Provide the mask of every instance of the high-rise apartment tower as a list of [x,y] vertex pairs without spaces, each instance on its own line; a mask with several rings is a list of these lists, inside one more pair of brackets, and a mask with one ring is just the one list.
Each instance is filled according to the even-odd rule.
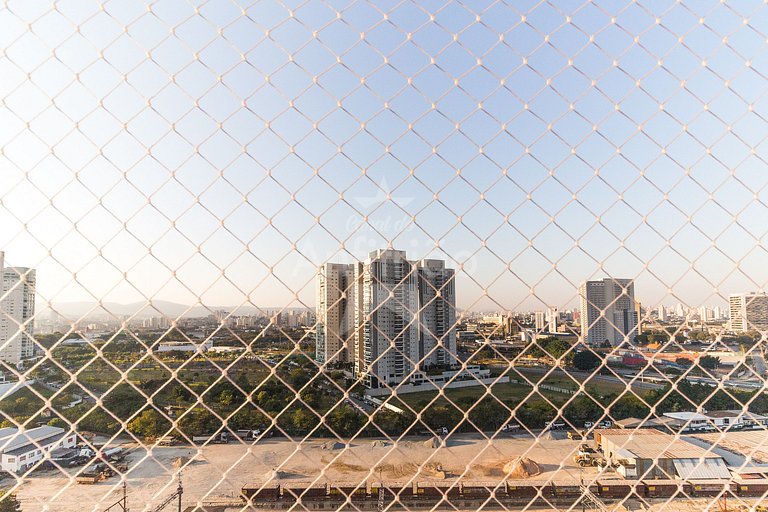
[[606,278],[599,281],[586,281],[580,288],[581,316],[581,328],[584,341],[591,344],[601,344],[607,341],[614,346],[626,341],[632,342],[638,333],[638,315],[634,295],[634,282],[629,279],[620,279]]

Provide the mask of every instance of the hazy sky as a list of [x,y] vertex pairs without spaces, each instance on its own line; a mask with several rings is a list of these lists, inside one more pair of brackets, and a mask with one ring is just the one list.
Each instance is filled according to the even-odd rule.
[[0,244],[9,263],[36,267],[42,301],[99,300],[129,302],[150,298],[211,305],[297,306],[294,293],[307,305],[314,305],[314,269],[324,261],[351,261],[391,242],[413,257],[445,257],[459,269],[458,299],[460,307],[524,309],[575,304],[578,284],[587,278],[637,277],[636,294],[647,305],[682,301],[692,306],[720,302],[728,293],[764,288],[768,279],[764,244],[768,227],[766,153],[768,12],[760,1],[703,1],[401,2],[156,1],[52,2],[20,0],[0,8]]

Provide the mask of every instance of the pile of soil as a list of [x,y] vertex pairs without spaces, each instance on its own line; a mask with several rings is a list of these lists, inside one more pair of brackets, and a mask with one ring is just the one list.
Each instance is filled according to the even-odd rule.
[[288,478],[292,475],[290,473],[283,471],[276,470],[272,470],[265,473],[264,476],[265,481],[278,480]]
[[407,462],[400,464],[383,464],[377,465],[374,469],[375,473],[384,475],[391,478],[395,478],[410,477],[416,474],[419,469],[417,465],[411,462]]
[[504,471],[510,479],[526,479],[540,474],[541,470],[538,464],[534,461],[526,457],[518,457],[504,465]]
[[441,463],[436,463],[430,462],[421,467],[420,472],[423,475],[428,476],[434,479],[444,480],[447,476],[447,473],[442,467]]
[[188,463],[190,459],[187,457],[179,457],[174,460],[172,464],[175,469],[178,469],[182,467]]

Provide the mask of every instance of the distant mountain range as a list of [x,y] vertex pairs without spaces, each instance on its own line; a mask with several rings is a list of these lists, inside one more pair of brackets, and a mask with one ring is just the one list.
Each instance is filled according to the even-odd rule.
[[[212,306],[204,307],[199,305],[191,307],[172,302],[160,300],[154,300],[150,303],[140,302],[125,304],[110,302],[105,303],[101,306],[95,302],[68,302],[54,303],[52,309],[46,304],[37,304],[37,316],[44,320],[53,310],[68,319],[111,317],[132,316],[138,318],[165,316],[170,318],[187,317],[204,317],[220,310],[231,312],[238,316],[262,314],[266,311],[273,311],[283,308],[273,307],[256,308],[252,306]],[[295,310],[301,310],[305,308],[286,308],[286,311]]]

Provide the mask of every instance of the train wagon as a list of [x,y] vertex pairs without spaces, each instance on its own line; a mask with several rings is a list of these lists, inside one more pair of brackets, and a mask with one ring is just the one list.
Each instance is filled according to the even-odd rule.
[[542,497],[548,500],[555,498],[556,494],[554,483],[548,482],[547,483],[536,485]]
[[554,496],[559,499],[573,499],[580,498],[583,494],[581,487],[577,482],[573,484],[554,484],[553,487]]
[[636,490],[640,490],[638,496],[644,493],[644,488],[642,482],[631,480],[616,480],[604,481],[606,480],[597,482],[597,490],[596,495],[603,499],[616,500],[620,500],[631,496],[637,493]]
[[768,496],[768,479],[750,479],[748,480],[744,480],[732,483],[732,492],[738,496],[751,497],[757,497]]
[[642,482],[642,496],[650,498],[662,498],[679,497],[683,498],[691,495],[691,486],[689,483],[670,480],[647,480]]
[[424,500],[438,501],[444,498],[449,499],[447,500],[460,498],[460,485],[457,483],[452,484],[444,482],[435,483],[431,482],[418,482],[416,489],[416,498]]
[[328,494],[328,488],[327,484],[323,484],[317,483],[313,484],[303,483],[298,483],[294,484],[286,484],[281,486],[282,491],[281,496],[283,499],[297,501],[301,500],[308,501],[315,501],[327,498]]
[[498,491],[504,491],[504,486],[499,482],[462,482],[460,484],[460,494],[463,499],[487,499],[497,494],[496,488],[499,487]]
[[383,493],[385,500],[392,500],[396,497],[404,500],[412,498],[414,494],[414,489],[413,485],[406,485],[397,483],[381,485],[380,483],[372,483],[370,490],[370,495],[371,499],[378,500],[380,494]]
[[365,484],[358,484],[350,483],[348,484],[341,483],[337,484],[330,484],[328,491],[328,498],[332,500],[341,501],[346,501],[348,497],[353,502],[365,501],[369,499],[369,494]]
[[726,480],[693,480],[688,482],[692,485],[692,495],[696,497],[716,497],[721,495],[730,491],[730,481]]
[[538,493],[538,487],[528,483],[514,482],[508,482],[506,484],[506,493],[508,498],[513,499],[529,499],[536,497]]
[[280,486],[276,483],[268,483],[263,486],[257,485],[258,484],[244,486],[241,491],[241,493],[245,500],[255,504],[259,502],[272,502],[277,501],[280,497]]

